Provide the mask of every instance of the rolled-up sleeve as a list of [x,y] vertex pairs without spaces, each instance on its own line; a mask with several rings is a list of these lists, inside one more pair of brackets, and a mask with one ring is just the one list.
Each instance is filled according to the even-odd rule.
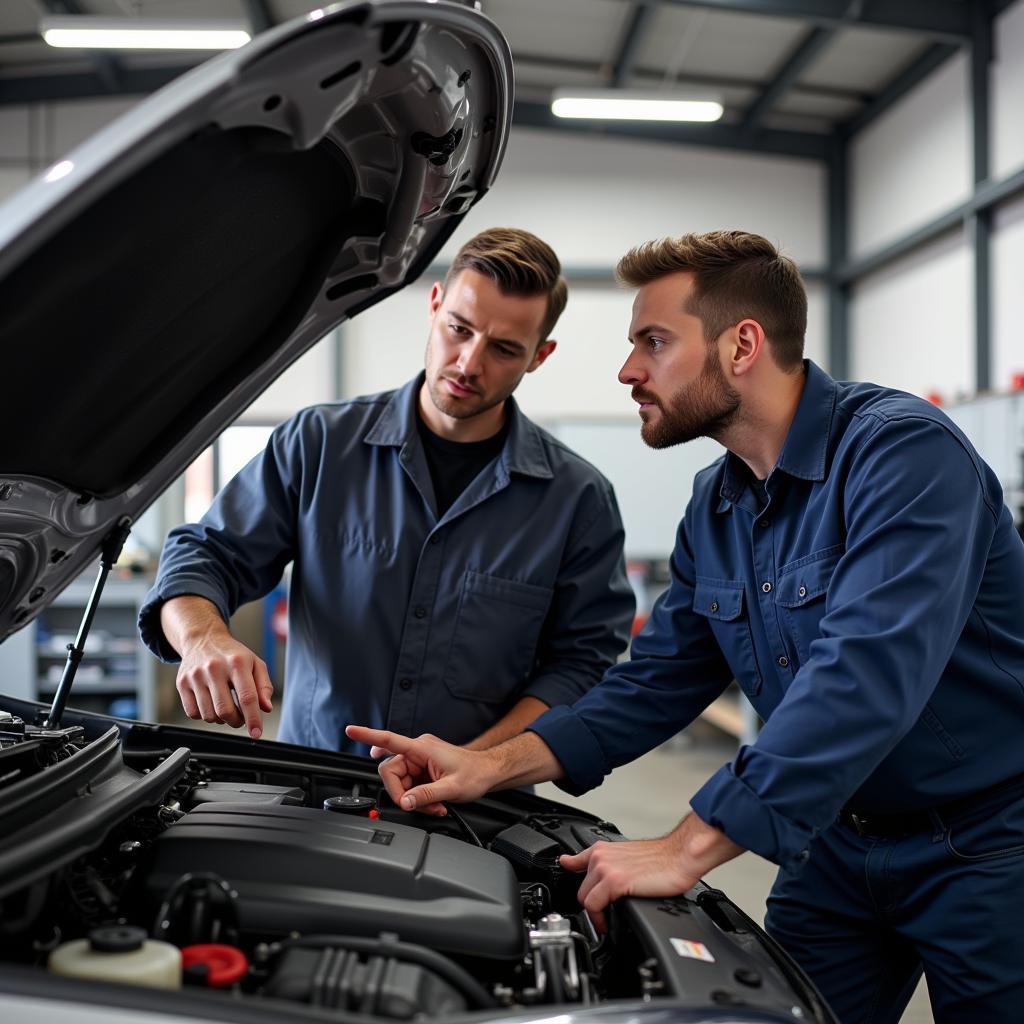
[[844,503],[847,531],[846,548],[833,573],[817,638],[810,644],[809,655],[753,745],[745,747],[696,794],[691,804],[700,817],[743,846],[778,864],[801,859],[812,838],[833,822],[841,808],[915,724],[938,683],[970,613],[983,574],[998,515],[985,490],[978,463],[950,430],[927,417],[909,415],[879,421],[860,445],[847,470]]
[[276,429],[264,451],[255,457],[222,489],[201,522],[179,526],[169,533],[162,552],[157,578],[140,611],[138,626],[143,643],[162,661],[179,661],[179,656],[168,643],[160,625],[160,606],[173,597],[192,595],[210,599],[226,622],[240,605],[265,595],[276,585],[295,550],[297,490],[301,472],[302,429],[294,419]]
[[597,683],[627,645],[636,602],[625,571],[623,550],[624,529],[611,486],[604,484],[591,501],[582,506],[587,516],[571,534],[559,569],[552,600],[538,647],[536,667],[522,696],[533,696],[552,707],[573,702]]
[[634,640],[631,660],[611,668],[600,683],[570,707],[554,709],[542,716],[529,728],[544,740],[561,764],[566,776],[557,784],[576,795],[598,785],[608,773],[661,743],[692,721],[726,686],[732,675],[704,618],[693,613],[694,569],[685,516],[670,561],[670,586],[658,600],[646,625]]

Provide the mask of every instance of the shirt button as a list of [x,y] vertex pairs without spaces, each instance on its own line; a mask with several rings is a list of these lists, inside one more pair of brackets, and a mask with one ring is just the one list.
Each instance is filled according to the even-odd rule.
[[770,519],[761,519],[759,525],[764,528],[767,528],[770,524]]
[[713,601],[710,606],[711,612],[717,612],[719,608],[719,605],[717,601]]
[[802,598],[806,596],[807,591],[805,586],[801,586],[798,591],[798,596]]
[[427,614],[427,610],[422,606],[417,606],[414,610],[414,614],[416,618],[421,619],[425,618]]
[[778,665],[784,668],[788,667],[789,662],[787,656],[780,656],[777,660]]
[[435,534],[430,537],[430,541],[429,541],[431,545],[435,545],[439,543],[441,538],[439,534]]
[[761,588],[764,593],[770,593],[772,589],[772,582],[766,581],[762,584]]
[[413,681],[408,678],[404,678],[400,680],[400,684],[401,689],[405,690],[409,690],[413,685]]

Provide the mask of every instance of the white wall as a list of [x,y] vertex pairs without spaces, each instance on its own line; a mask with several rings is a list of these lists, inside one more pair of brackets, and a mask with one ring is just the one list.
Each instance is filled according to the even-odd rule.
[[991,77],[994,143],[992,153],[992,172],[995,177],[1004,177],[1024,166],[1024,3],[1018,2],[1010,7],[996,20],[994,36],[995,57]]
[[1024,276],[1024,196],[998,210],[994,221],[993,262],[993,293],[992,326],[993,344],[992,379],[997,390],[1008,388],[1013,374],[1024,374],[1024,288],[1021,283]]
[[[908,96],[853,139],[850,150],[852,251],[855,257],[873,253],[963,202],[973,190],[968,57],[957,55],[918,86]],[[859,283],[853,292],[851,311],[851,374],[923,394],[936,390],[948,401],[975,392],[973,293],[973,269],[968,241],[962,232],[953,233]],[[1024,215],[1019,201],[995,212],[992,250],[993,328],[992,386],[995,391],[1008,389],[1011,373],[1024,370],[1024,293],[1019,284],[1024,266]],[[991,177],[998,180],[1024,165],[1024,2],[1019,0],[995,21],[995,57],[991,71],[992,103]]]
[[859,257],[884,246],[967,198],[971,187],[966,58],[959,54],[947,62],[896,105],[855,136],[850,145],[850,172],[851,250]]
[[970,253],[959,238],[942,239],[858,283],[852,293],[850,334],[854,341],[851,351],[850,378],[862,379],[922,395],[937,392],[947,401],[973,390],[974,377],[971,310],[969,299]]

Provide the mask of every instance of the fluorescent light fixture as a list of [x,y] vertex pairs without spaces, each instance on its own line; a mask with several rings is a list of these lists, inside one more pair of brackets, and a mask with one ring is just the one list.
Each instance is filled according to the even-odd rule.
[[666,92],[644,92],[620,89],[586,90],[560,89],[555,92],[551,106],[552,112],[560,118],[603,120],[712,122],[719,119],[723,112],[722,104],[716,100],[703,97],[685,97]]
[[202,20],[188,21],[182,20],[172,21],[143,18],[108,18],[88,16],[58,16],[44,18],[40,23],[40,33],[48,44],[55,47],[101,49],[156,50],[225,50],[243,46],[252,39],[249,31],[237,22],[210,21]]

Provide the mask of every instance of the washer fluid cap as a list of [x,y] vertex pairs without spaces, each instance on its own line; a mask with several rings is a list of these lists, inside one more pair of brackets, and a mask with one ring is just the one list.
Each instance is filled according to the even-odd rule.
[[124,925],[120,926],[116,925],[95,928],[90,931],[88,936],[90,949],[96,952],[105,953],[125,953],[134,951],[142,948],[148,936],[145,930],[139,927]]
[[377,810],[377,803],[375,799],[368,797],[340,795],[324,799],[323,808],[329,811],[368,815],[372,812]]
[[244,953],[236,947],[223,944],[196,944],[181,948],[182,966],[187,976],[198,980],[195,973],[196,969],[203,971],[200,983],[213,988],[227,987],[243,979],[248,972],[248,961]]

